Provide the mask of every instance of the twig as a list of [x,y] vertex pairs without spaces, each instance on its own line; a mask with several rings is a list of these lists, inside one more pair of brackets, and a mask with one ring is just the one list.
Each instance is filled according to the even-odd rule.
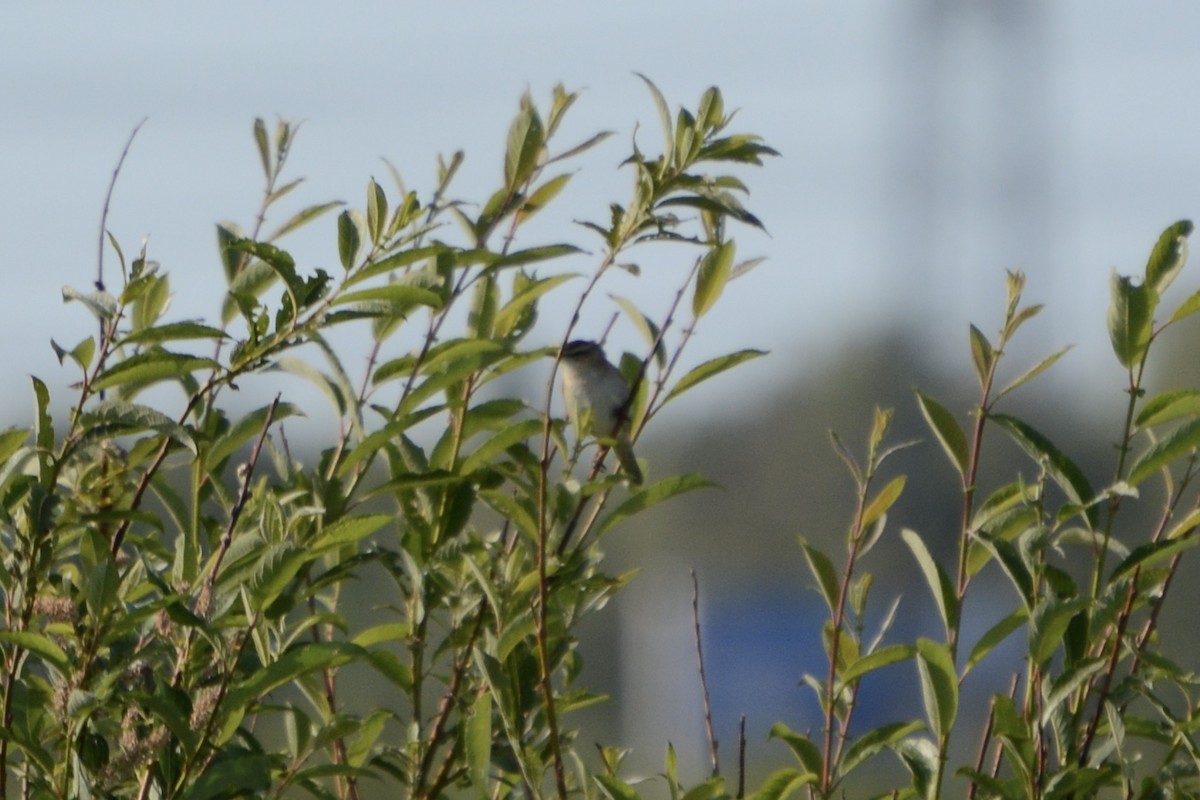
[[[440,702],[429,739],[429,745],[421,759],[414,784],[414,797],[420,797],[424,792],[424,784],[431,770],[436,751],[444,738],[446,725],[458,699],[462,681],[472,658],[474,646],[482,630],[484,620],[489,608],[487,597],[485,594],[480,603],[469,637],[452,669],[450,682]],[[439,796],[452,759],[448,757],[443,763],[436,779],[426,796],[433,798]],[[452,740],[452,747],[457,745],[458,741],[457,737]]]
[[118,177],[135,137],[149,118],[144,117],[132,130],[121,153],[116,166],[113,171],[106,193],[101,216],[98,243],[97,275],[94,287],[99,291],[104,291],[103,267],[105,243],[105,235],[107,231],[107,221],[112,197]]
[[698,580],[694,567],[690,572],[693,584],[692,607],[696,653],[701,687],[706,733],[709,746],[709,753],[713,776],[719,776],[718,743],[715,737],[712,719],[709,691],[707,681],[703,654],[699,616],[699,593]]
[[549,586],[546,574],[546,556],[545,535],[542,535],[538,553],[538,569],[539,577],[538,596],[535,611],[535,633],[539,659],[540,687],[543,695],[557,794],[559,800],[566,800],[567,794],[564,765],[560,747],[556,705],[553,687],[546,626],[546,620]]
[[231,510],[225,531],[220,542],[219,549],[208,577],[208,588],[212,588],[217,577],[220,565],[230,546],[237,524],[244,509],[250,498],[253,474],[282,396],[277,393],[267,411],[261,431],[248,460],[241,472],[242,483],[239,495]]

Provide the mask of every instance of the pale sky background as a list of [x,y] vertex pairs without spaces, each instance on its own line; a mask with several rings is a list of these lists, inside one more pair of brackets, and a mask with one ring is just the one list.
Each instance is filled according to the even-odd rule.
[[[292,206],[339,198],[361,208],[369,176],[391,189],[381,157],[396,163],[412,188],[428,198],[437,153],[467,152],[456,196],[481,202],[498,183],[506,129],[526,88],[543,107],[555,82],[583,91],[559,142],[565,146],[608,127],[619,133],[582,161],[559,214],[537,230],[546,238],[594,245],[570,219],[603,217],[608,202],[627,199],[629,175],[616,169],[639,122],[642,149],[658,147],[657,114],[635,70],[652,77],[673,107],[694,105],[706,86],[717,83],[738,115],[732,129],[757,133],[784,155],[742,175],[753,192],[746,205],[764,221],[771,236],[736,230],[740,256],[770,259],[729,291],[699,331],[690,362],[745,346],[774,352],[696,395],[684,411],[721,415],[735,402],[767,402],[790,381],[858,339],[905,320],[955,369],[968,370],[967,323],[991,333],[999,323],[1005,268],[1029,272],[1028,300],[1049,306],[1017,348],[1039,355],[1071,342],[1079,347],[1053,371],[1057,381],[1092,381],[1110,395],[1121,380],[1104,332],[1109,269],[1138,274],[1163,227],[1197,213],[1200,58],[1200,4],[917,0],[710,4],[679,2],[507,3],[4,3],[0,8],[0,339],[8,381],[0,386],[0,426],[28,423],[33,405],[27,374],[37,374],[65,402],[76,373],[58,365],[48,339],[70,346],[95,328],[83,308],[60,302],[64,283],[85,289],[94,281],[99,213],[112,170],[132,127],[146,117],[116,189],[108,226],[131,254],[148,234],[150,255],[172,274],[175,318],[214,317],[223,294],[212,227],[223,219],[251,225],[262,178],[249,130],[255,116],[304,120],[288,174],[308,178]],[[674,263],[607,287],[662,310],[690,253],[681,250]],[[337,265],[332,214],[286,242],[303,268]],[[1172,289],[1171,306],[1200,285],[1194,263]],[[585,319],[582,333],[597,333],[613,308],[601,302]],[[638,345],[627,325],[613,334],[620,346]],[[117,286],[116,262],[109,253],[107,280]],[[545,340],[558,331],[547,308]]]

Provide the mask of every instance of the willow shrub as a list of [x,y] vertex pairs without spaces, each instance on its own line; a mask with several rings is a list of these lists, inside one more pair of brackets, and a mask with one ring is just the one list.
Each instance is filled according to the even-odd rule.
[[[891,642],[896,605],[885,611],[879,630],[867,630],[870,575],[863,560],[885,532],[887,512],[906,488],[906,475],[885,476],[880,467],[901,445],[887,443],[891,413],[876,412],[865,455],[856,458],[835,436],[833,441],[855,480],[858,500],[847,535],[845,554],[837,558],[801,541],[813,578],[830,611],[823,635],[828,670],[807,677],[824,723],[812,737],[776,724],[771,734],[788,745],[799,764],[775,772],[759,796],[777,798],[799,791],[811,798],[842,797],[848,785],[878,787],[871,777],[878,757],[897,757],[910,779],[881,793],[886,797],[1059,798],[1179,798],[1200,796],[1196,668],[1172,659],[1196,656],[1190,641],[1163,641],[1158,624],[1167,601],[1195,606],[1194,587],[1176,585],[1185,552],[1199,544],[1200,498],[1196,491],[1200,437],[1200,390],[1181,387],[1150,395],[1143,382],[1154,346],[1180,321],[1200,310],[1199,292],[1156,322],[1162,294],[1184,266],[1192,223],[1182,220],[1163,231],[1138,279],[1112,274],[1108,326],[1114,354],[1127,376],[1125,412],[1115,429],[1111,480],[1098,487],[1088,481],[1101,465],[1084,470],[1045,433],[1002,410],[1005,398],[1047,370],[1067,351],[1059,350],[1009,379],[1002,378],[1005,349],[1040,306],[1022,304],[1023,275],[1009,273],[1002,324],[992,338],[970,325],[969,342],[979,396],[966,425],[937,399],[918,390],[915,398],[933,436],[949,459],[961,496],[954,559],[941,564],[918,530],[897,531],[913,555],[913,580],[927,585],[939,614],[941,636]],[[877,670],[909,661],[912,692],[923,700],[924,716],[861,730],[852,724],[863,682],[881,678]],[[983,570],[997,570],[1011,588],[1012,606],[972,642],[962,638],[964,613],[977,578]],[[1023,636],[1024,655],[1006,687],[992,695],[987,708],[961,708],[963,686],[984,679],[977,671],[1003,641]],[[1012,440],[1033,461],[1024,475],[1002,476],[983,485],[980,468],[987,428]],[[1163,499],[1154,514],[1130,515],[1143,493]],[[964,764],[953,761],[964,750],[973,754]]]
[[[118,288],[63,292],[98,320],[99,334],[55,350],[79,375],[68,417],[54,425],[47,383],[34,378],[35,424],[0,433],[0,525],[4,624],[0,634],[0,797],[272,797],[304,791],[318,797],[357,797],[367,786],[388,796],[437,797],[455,789],[490,797],[597,790],[575,748],[568,715],[597,699],[578,685],[575,629],[626,581],[603,573],[597,541],[609,529],[650,506],[707,484],[695,475],[670,476],[633,488],[604,466],[605,450],[570,446],[551,403],[554,380],[532,401],[505,393],[497,379],[523,369],[544,376],[607,275],[620,268],[634,273],[643,242],[673,242],[682,284],[652,310],[618,303],[645,340],[645,358],[627,354],[619,361],[635,389],[629,411],[635,436],[680,394],[760,353],[737,351],[684,372],[676,367],[691,334],[733,278],[754,264],[736,261],[732,227],[761,224],[740,202],[746,186],[728,171],[775,154],[757,136],[731,133],[721,93],[710,88],[695,108],[674,113],[647,79],[661,117],[664,150],[653,158],[634,148],[622,166],[633,176],[632,197],[572,232],[581,243],[528,241],[526,223],[579,177],[572,160],[609,135],[560,146],[555,135],[577,96],[558,87],[544,109],[525,96],[508,131],[500,187],[475,205],[457,200],[453,181],[463,154],[439,162],[436,186],[426,193],[368,182],[364,208],[340,210],[334,202],[305,207],[269,232],[264,226],[300,182],[284,175],[296,128],[285,122],[253,126],[266,184],[252,231],[218,226],[219,264],[228,291],[213,322],[171,319],[169,275],[142,252],[130,260],[110,241],[122,273]],[[288,448],[283,423],[302,409],[283,395],[250,412],[231,412],[230,389],[282,370],[313,382],[332,404],[338,425],[312,464]],[[321,270],[283,248],[287,233],[336,213],[338,267]],[[343,613],[346,582],[369,578],[381,620]],[[354,375],[332,340],[334,329],[351,328],[370,352],[365,372]],[[362,680],[365,669],[385,688],[365,712],[344,702],[346,681]],[[538,330],[541,303],[575,310],[564,330]],[[557,266],[568,255],[590,266],[581,276]]]

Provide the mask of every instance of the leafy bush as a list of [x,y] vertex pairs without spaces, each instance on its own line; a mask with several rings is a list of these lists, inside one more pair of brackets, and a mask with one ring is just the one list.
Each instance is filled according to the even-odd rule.
[[[1041,309],[1022,304],[1023,275],[1009,273],[1003,322],[993,340],[971,325],[970,346],[979,393],[968,430],[936,399],[917,390],[920,411],[951,463],[962,495],[955,560],[950,569],[938,562],[918,531],[899,531],[935,601],[944,636],[890,644],[886,642],[897,608],[891,605],[878,632],[864,631],[871,573],[856,574],[862,559],[883,536],[888,510],[905,490],[906,476],[895,476],[879,487],[884,460],[905,446],[886,443],[891,412],[877,411],[861,461],[835,435],[833,443],[854,477],[858,498],[840,567],[826,554],[802,541],[807,562],[831,613],[823,631],[828,673],[806,676],[825,720],[822,732],[814,739],[777,724],[771,732],[792,750],[800,765],[774,773],[760,797],[782,797],[804,786],[810,797],[833,797],[880,752],[892,751],[907,768],[912,781],[885,796],[942,797],[952,768],[969,798],[1090,798],[1106,790],[1120,797],[1200,797],[1195,671],[1179,665],[1158,634],[1160,617],[1185,551],[1199,543],[1200,499],[1194,490],[1200,434],[1200,391],[1179,388],[1148,397],[1143,381],[1150,352],[1165,331],[1200,309],[1200,292],[1189,297],[1161,325],[1153,320],[1163,292],[1183,267],[1192,224],[1183,220],[1162,232],[1139,282],[1113,273],[1108,325],[1115,355],[1128,376],[1127,404],[1109,485],[1093,489],[1083,469],[1039,430],[997,408],[1005,397],[1041,374],[1067,351],[1054,352],[998,389],[1004,352],[1021,326]],[[851,729],[861,685],[877,669],[914,660],[925,719],[896,721],[858,734]],[[961,688],[1003,641],[1020,630],[1025,635],[1024,664],[1005,691],[992,695],[982,732],[962,729]],[[984,569],[998,569],[1011,585],[1015,602],[1011,610],[974,642],[962,641],[964,611],[974,581]],[[982,487],[980,466],[986,427],[996,427],[1028,454],[1036,468],[1034,478],[1003,479],[993,488]],[[1157,478],[1162,484],[1162,507],[1146,527],[1125,511]],[[978,736],[972,762],[952,767],[951,743]]]
[[[263,226],[300,182],[283,176],[296,131],[289,123],[253,126],[266,184],[252,231],[222,224],[216,231],[227,290],[217,323],[167,319],[170,279],[144,252],[128,261],[114,239],[122,285],[107,292],[101,263],[97,291],[63,291],[97,318],[100,333],[56,352],[81,372],[69,420],[54,428],[47,385],[35,378],[36,423],[0,434],[4,612],[0,797],[17,785],[23,797],[182,797],[279,796],[299,787],[318,797],[357,797],[365,780],[414,797],[437,797],[457,786],[493,796],[593,787],[562,718],[598,698],[574,684],[579,667],[573,631],[627,580],[604,574],[596,543],[607,530],[649,506],[707,484],[696,476],[670,476],[621,497],[622,475],[604,472],[605,441],[587,465],[580,441],[570,447],[552,408],[553,368],[543,397],[531,403],[495,390],[497,378],[557,362],[597,285],[614,269],[631,270],[642,242],[677,242],[690,271],[660,317],[619,304],[647,341],[645,358],[626,354],[619,363],[634,390],[626,412],[634,439],[678,395],[759,352],[732,353],[680,374],[680,355],[697,323],[749,262],[736,264],[728,223],[760,224],[737,199],[746,189],[724,166],[759,163],[774,152],[752,135],[730,134],[720,91],[705,91],[697,109],[672,115],[659,91],[646,80],[663,118],[664,151],[652,159],[635,147],[625,163],[634,177],[632,197],[602,221],[582,223],[600,249],[586,276],[550,269],[556,259],[584,252],[573,243],[524,244],[525,225],[573,179],[571,160],[609,135],[557,150],[555,134],[577,96],[557,87],[545,112],[526,95],[509,130],[500,187],[477,208],[452,198],[461,153],[441,162],[431,194],[368,183],[365,208],[337,215],[338,275],[306,265],[278,245],[283,236],[337,208],[333,202],[304,207],[268,234]],[[333,404],[340,432],[310,465],[290,451],[283,424],[302,410],[282,397],[247,413],[231,413],[228,392],[239,383],[281,371],[312,381]],[[369,576],[378,584],[385,620],[366,626],[342,607],[347,581]],[[328,335],[344,325],[369,337],[366,372],[353,380]],[[366,668],[386,684],[387,696],[359,714],[338,697]],[[575,311],[565,330],[532,336],[547,297]],[[147,390],[165,385],[182,390],[182,402],[148,404]],[[403,356],[383,357],[394,342],[416,343]],[[529,346],[527,339],[552,337],[559,346]]]

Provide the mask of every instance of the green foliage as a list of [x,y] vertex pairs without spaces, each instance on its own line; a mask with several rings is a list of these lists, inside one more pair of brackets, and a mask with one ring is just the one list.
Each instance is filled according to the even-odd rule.
[[[887,643],[894,605],[877,634],[866,639],[863,558],[879,534],[866,532],[871,521],[898,498],[903,476],[892,477],[878,493],[873,489],[884,455],[885,413],[877,412],[862,465],[835,435],[835,448],[849,467],[859,496],[842,564],[804,541],[803,553],[831,613],[823,634],[829,672],[805,677],[825,721],[821,733],[811,738],[777,725],[771,735],[786,742],[800,768],[775,772],[757,796],[776,799],[802,790],[811,798],[845,797],[848,785],[867,786],[890,797],[1067,798],[1106,796],[1133,798],[1200,796],[1200,755],[1195,671],[1173,661],[1157,631],[1164,605],[1180,591],[1171,591],[1184,554],[1199,543],[1200,503],[1195,484],[1200,443],[1200,404],[1193,388],[1176,388],[1148,397],[1142,379],[1153,345],[1164,331],[1199,307],[1193,295],[1161,325],[1154,321],[1162,292],[1183,268],[1191,222],[1173,224],[1160,237],[1140,280],[1114,275],[1108,319],[1114,354],[1128,375],[1127,404],[1109,484],[1094,489],[1081,466],[1031,423],[997,410],[997,402],[1053,365],[1067,350],[1055,351],[997,391],[998,372],[1012,337],[1041,307],[1022,305],[1023,275],[1010,273],[1004,319],[995,342],[972,324],[968,343],[980,394],[967,431],[941,402],[918,390],[915,399],[929,429],[951,462],[962,500],[955,561],[944,566],[921,533],[908,529],[900,531],[939,613],[945,638]],[[874,672],[911,659],[925,717],[862,730],[851,728],[861,686]],[[1023,629],[1026,652],[1006,691],[993,694],[980,731],[964,727],[963,693],[1002,642]],[[976,576],[991,568],[1012,586],[1013,608],[964,651],[963,618]],[[1031,458],[1032,477],[999,476],[998,485],[986,491],[980,469],[988,427],[1005,435]],[[867,762],[889,752],[908,770],[909,781],[887,792],[878,781],[850,783]],[[1157,477],[1162,507],[1148,525],[1123,512]],[[955,752],[974,752],[970,763],[955,765]],[[953,742],[975,739],[971,748],[953,749]]]
[[[559,150],[554,136],[576,96],[557,87],[545,109],[524,96],[508,130],[500,186],[476,207],[450,197],[463,154],[441,161],[429,196],[368,181],[364,209],[344,208],[330,222],[341,268],[333,275],[284,250],[279,239],[339,208],[334,202],[304,206],[267,234],[262,225],[301,182],[281,180],[297,130],[286,122],[253,126],[266,184],[253,230],[217,226],[218,256],[227,286],[217,324],[168,318],[170,279],[142,250],[131,262],[109,237],[121,268],[121,291],[62,292],[96,320],[98,334],[54,352],[80,375],[66,425],[55,428],[48,385],[35,377],[33,425],[0,432],[0,589],[5,617],[0,633],[0,796],[225,798],[238,796],[356,798],[370,786],[388,796],[640,798],[642,786],[622,773],[625,750],[577,746],[570,714],[601,700],[579,682],[578,627],[631,579],[606,573],[598,544],[611,529],[655,505],[711,484],[696,474],[665,476],[636,487],[605,470],[606,442],[573,442],[551,407],[558,361],[595,289],[614,266],[637,274],[638,244],[667,241],[686,247],[690,273],[659,315],[624,297],[613,301],[646,346],[617,360],[631,387],[628,415],[633,440],[673,399],[764,352],[742,349],[675,373],[694,327],[756,259],[735,264],[730,222],[762,227],[740,202],[747,189],[726,165],[757,165],[775,152],[751,135],[733,134],[717,89],[676,114],[647,79],[662,125],[662,153],[629,155],[634,191],[602,221],[581,223],[600,242],[526,242],[523,224],[573,185],[568,161],[608,138],[607,132]],[[1178,386],[1150,396],[1143,382],[1147,361],[1165,330],[1200,309],[1199,292],[1156,321],[1165,292],[1185,266],[1189,221],[1165,230],[1138,279],[1113,275],[1107,328],[1128,395],[1109,479],[1099,487],[1051,435],[998,406],[1060,360],[1064,347],[999,383],[1011,340],[1042,307],[1023,304],[1024,276],[1010,272],[1002,322],[994,339],[972,324],[967,336],[979,401],[959,411],[918,389],[915,404],[953,469],[919,478],[955,481],[958,525],[949,558],[924,531],[901,529],[913,576],[932,596],[938,633],[902,641],[893,632],[902,599],[875,613],[868,559],[888,530],[888,515],[917,480],[891,471],[891,457],[915,442],[890,443],[892,411],[875,411],[862,456],[832,435],[856,491],[841,555],[800,539],[801,552],[829,615],[820,630],[826,668],[803,678],[822,720],[815,734],[772,726],[790,761],[752,790],[727,785],[712,748],[713,774],[689,782],[670,745],[655,790],[677,800],[851,796],[861,787],[896,798],[1200,797],[1196,672],[1174,661],[1158,629],[1183,557],[1200,542],[1196,481],[1200,434],[1200,389]],[[283,425],[306,410],[284,398],[235,414],[227,391],[282,371],[311,382],[330,403],[338,431],[310,464],[289,448]],[[907,679],[919,713],[866,728],[856,719],[864,685]],[[977,578],[986,571],[1011,588],[1010,607],[972,642],[963,640]],[[1029,456],[1028,474],[990,475],[982,467],[989,429]],[[369,340],[367,369],[352,378],[327,332],[347,324]],[[495,391],[498,377],[549,366],[544,395],[534,402]],[[985,710],[970,707],[984,667],[1014,671],[1007,690],[993,692]],[[573,309],[566,330],[538,331],[540,303],[551,299]],[[366,675],[383,688],[365,710],[346,700],[346,686]],[[1145,493],[1162,501],[1150,524],[1127,512]],[[371,579],[374,608],[352,605],[348,586]],[[1017,637],[1024,643],[1020,663],[1002,662],[997,650]],[[905,771],[889,786],[879,763],[889,758]]]
[[[633,196],[604,222],[584,222],[586,242],[527,242],[523,223],[552,204],[578,172],[567,162],[608,138],[607,132],[559,149],[555,134],[577,95],[556,87],[547,108],[524,96],[508,132],[501,186],[477,207],[452,197],[462,153],[438,163],[438,182],[428,194],[368,182],[364,209],[342,208],[331,226],[341,267],[331,274],[283,248],[282,238],[340,208],[324,201],[285,215],[272,233],[263,229],[301,182],[284,178],[297,127],[255,121],[253,133],[266,185],[253,229],[217,226],[218,260],[228,288],[216,324],[168,318],[169,276],[143,251],[130,263],[110,236],[121,270],[119,291],[97,290],[62,292],[94,317],[100,333],[55,352],[79,372],[71,412],[60,428],[50,420],[50,387],[34,378],[35,424],[0,432],[0,585],[5,619],[0,634],[0,797],[357,797],[367,781],[392,796],[540,796],[623,791],[615,752],[595,777],[577,754],[569,714],[600,699],[579,685],[575,630],[629,579],[604,573],[598,543],[604,532],[655,504],[710,484],[696,475],[669,476],[636,488],[604,470],[606,446],[578,465],[585,442],[569,448],[551,402],[560,348],[529,344],[533,335],[565,344],[598,284],[615,264],[632,265],[641,241],[677,241],[693,268],[662,314],[620,302],[647,341],[645,355],[622,358],[636,384],[633,437],[682,392],[761,353],[737,352],[676,375],[689,334],[739,272],[726,222],[761,225],[737,200],[746,188],[726,167],[758,164],[773,151],[753,136],[725,133],[730,120],[716,88],[672,121],[661,94],[647,81],[663,115],[665,151],[651,158],[635,147],[625,164],[634,174]],[[304,410],[279,396],[262,408],[234,413],[228,391],[283,371],[313,383],[334,410],[337,431],[311,464],[289,448],[283,425]],[[364,373],[353,377],[326,334],[347,324],[367,338],[370,356]],[[496,393],[494,379],[539,367],[550,372],[544,396],[533,402]],[[387,689],[364,711],[346,702],[345,686],[367,674]],[[566,330],[537,330],[543,300],[575,310]],[[346,606],[347,585],[368,578],[381,589],[372,609]],[[598,253],[580,277],[559,265],[590,250]],[[686,794],[697,799],[722,793],[718,779]]]

